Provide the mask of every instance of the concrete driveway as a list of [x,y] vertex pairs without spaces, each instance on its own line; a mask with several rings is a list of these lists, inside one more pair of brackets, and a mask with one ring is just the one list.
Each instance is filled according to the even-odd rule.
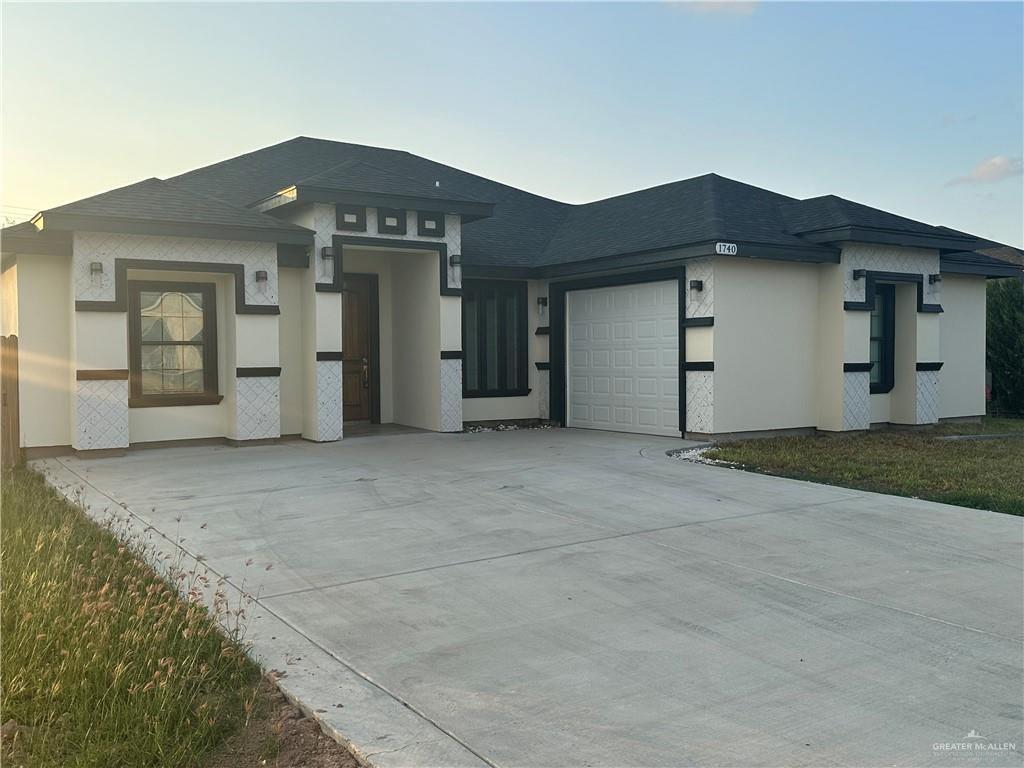
[[83,489],[93,513],[121,504],[241,588],[260,591],[249,637],[266,665],[285,671],[285,689],[379,765],[595,766],[600,765],[1021,765],[1022,759],[1022,520],[1008,516],[668,460],[664,453],[680,441],[596,432],[554,430],[452,435],[424,433],[351,439],[330,446],[298,442],[252,448],[200,447],[141,450],[120,459],[41,461],[58,487]]

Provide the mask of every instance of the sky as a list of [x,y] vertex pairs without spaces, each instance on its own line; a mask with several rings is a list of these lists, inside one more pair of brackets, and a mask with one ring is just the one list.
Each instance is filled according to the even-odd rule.
[[300,135],[400,148],[558,200],[580,203],[711,172],[801,198],[831,193],[933,224],[941,224],[1019,247],[1024,246],[1024,3],[897,2],[760,2],[741,3],[173,4],[1,4],[0,201],[5,218],[24,219],[33,212],[154,176],[163,178]]

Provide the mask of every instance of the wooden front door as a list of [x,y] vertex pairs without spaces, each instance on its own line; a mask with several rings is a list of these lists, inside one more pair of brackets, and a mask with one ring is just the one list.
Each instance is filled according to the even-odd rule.
[[369,274],[345,274],[343,284],[343,415],[344,421],[367,421],[380,422],[377,400],[379,388],[378,380],[378,315],[377,275]]

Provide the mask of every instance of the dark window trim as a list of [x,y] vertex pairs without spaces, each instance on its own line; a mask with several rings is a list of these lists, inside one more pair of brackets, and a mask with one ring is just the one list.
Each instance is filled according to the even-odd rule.
[[[336,221],[335,228],[340,231],[347,231],[366,232],[367,228],[366,217],[366,206],[361,206],[339,203],[335,205],[336,215]],[[353,223],[348,223],[344,221],[345,214],[352,214],[356,216],[356,221]]]
[[904,282],[916,284],[917,298],[917,312],[922,313],[940,313],[944,310],[940,304],[925,304],[923,296],[924,290],[924,284],[923,275],[919,273],[907,273],[872,271],[866,271],[864,276],[865,284],[865,299],[861,301],[844,301],[844,310],[855,311],[874,311],[876,284],[883,283]]
[[[493,389],[483,389],[469,390],[467,386],[467,366],[463,366],[463,398],[506,397],[526,396],[530,393],[528,368],[529,350],[528,285],[526,281],[492,280],[471,280],[465,282],[463,287],[464,297],[468,294],[489,290],[500,290],[514,294],[519,306],[519,327],[517,357],[519,362],[516,386]],[[486,336],[483,319],[485,303],[478,301],[478,332],[477,359],[479,363],[478,383],[486,382],[487,371],[486,362]],[[506,338],[499,334],[497,358],[498,362],[498,381],[507,381],[507,372],[505,364]],[[466,314],[466,305],[464,300],[463,305],[462,338],[463,352],[466,348],[465,320]]]
[[281,367],[236,367],[236,378],[280,377],[281,371]]
[[[391,208],[377,207],[377,231],[381,234],[404,235],[407,233],[407,209],[399,208]],[[386,225],[385,218],[389,216],[393,216],[398,220],[395,226]]]
[[869,335],[870,340],[879,340],[881,352],[880,367],[880,381],[871,383],[870,388],[870,394],[882,394],[890,392],[894,387],[895,335],[895,286],[891,284],[882,284],[874,287],[873,296],[882,298],[882,317],[883,321],[882,336],[877,337]]
[[[417,211],[417,232],[420,237],[430,237],[443,238],[445,235],[446,222],[445,224],[445,214],[431,211]],[[426,223],[432,220],[437,223],[437,229],[433,231],[426,227]]]
[[126,312],[128,308],[128,282],[127,273],[129,269],[156,271],[180,271],[225,274],[233,276],[236,314],[280,314],[279,305],[255,305],[247,304],[245,298],[245,271],[243,265],[227,263],[115,258],[114,276],[115,288],[115,297],[113,301],[98,301],[84,300],[75,302],[75,311],[95,311]]
[[[132,280],[128,282],[129,385],[129,407],[161,407],[217,404],[224,398],[218,393],[216,285],[212,283]],[[157,395],[143,394],[141,388],[141,316],[140,293],[145,290],[166,290],[188,292],[198,292],[203,294],[203,345],[204,391],[200,393],[180,393]]]

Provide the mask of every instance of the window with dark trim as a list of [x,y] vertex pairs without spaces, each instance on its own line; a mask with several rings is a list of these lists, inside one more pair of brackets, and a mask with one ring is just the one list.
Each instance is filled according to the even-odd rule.
[[130,407],[170,406],[215,404],[219,402],[217,368],[215,285],[210,283],[154,282],[130,281],[128,285],[129,311],[129,331]]
[[463,284],[463,389],[465,397],[525,396],[528,392],[528,344],[527,283],[520,281],[485,280],[466,280]]
[[875,285],[875,304],[870,316],[870,361],[872,365],[870,373],[870,392],[874,394],[890,392],[894,386],[894,328],[895,286],[888,284]]

